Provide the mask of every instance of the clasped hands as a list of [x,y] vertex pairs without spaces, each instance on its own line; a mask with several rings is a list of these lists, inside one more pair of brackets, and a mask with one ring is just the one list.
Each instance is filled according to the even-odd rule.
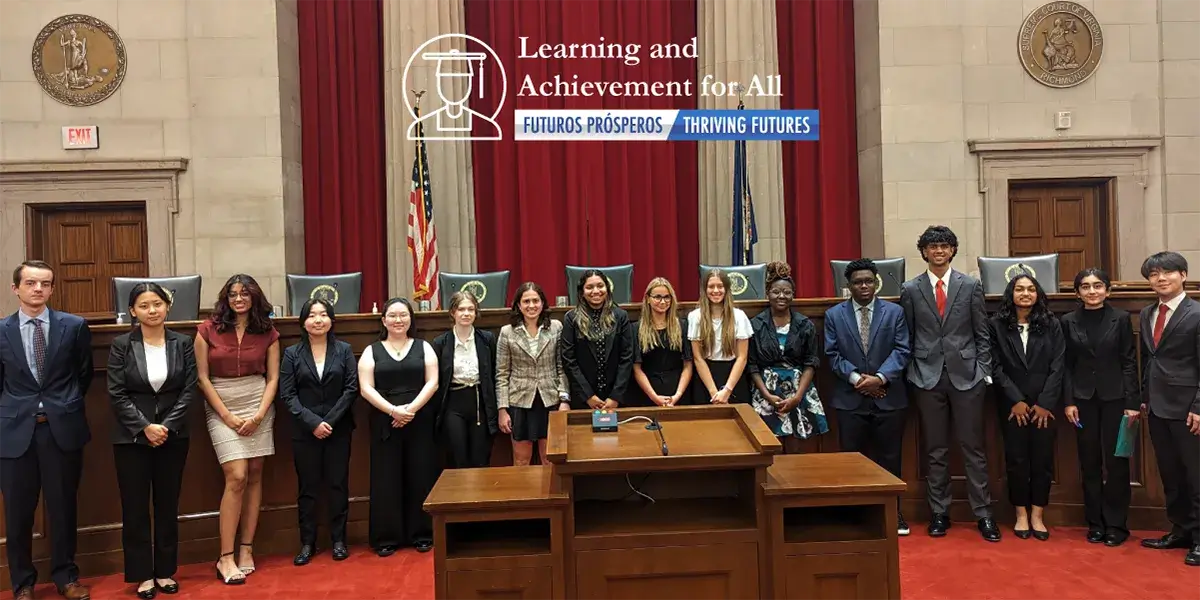
[[594,410],[610,410],[618,407],[618,402],[610,398],[610,399],[601,400],[598,396],[592,395],[587,401],[587,405]]
[[875,375],[868,375],[861,374],[858,381],[854,386],[855,391],[865,396],[878,399],[887,395],[886,383],[882,378]]
[[325,439],[331,435],[333,431],[331,426],[326,422],[321,422],[318,426],[313,429],[313,435],[318,439]]
[[785,399],[773,394],[766,395],[767,402],[770,402],[780,416],[785,415],[797,407],[803,394],[802,392],[797,392],[797,395]]
[[169,430],[164,426],[160,424],[150,424],[143,429],[143,432],[146,436],[148,441],[152,447],[157,447],[166,442],[169,436]]
[[230,412],[221,418],[225,425],[231,429],[235,430],[238,435],[245,436],[251,435],[256,431],[258,426],[261,422],[263,416],[257,415],[249,419],[244,419]]
[[1043,429],[1050,427],[1050,421],[1054,420],[1054,416],[1049,410],[1037,405],[1030,405],[1023,400],[1014,404],[1010,411],[1009,420],[1016,420],[1018,425],[1022,427],[1032,423],[1036,424],[1037,428]]
[[411,422],[415,415],[415,412],[411,411],[409,404],[395,406],[388,412],[392,419],[391,428],[400,428]]

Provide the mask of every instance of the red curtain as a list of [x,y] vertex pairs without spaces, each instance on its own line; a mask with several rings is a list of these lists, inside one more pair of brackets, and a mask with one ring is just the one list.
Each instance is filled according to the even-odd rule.
[[[525,280],[537,281],[550,297],[566,293],[565,264],[612,265],[634,263],[634,300],[638,299],[649,280],[659,275],[670,279],[684,298],[696,298],[699,248],[696,144],[692,142],[513,142],[513,109],[695,109],[695,97],[517,97],[526,74],[538,85],[560,74],[564,81],[637,81],[658,82],[695,80],[696,59],[649,59],[650,44],[671,42],[686,45],[696,34],[696,0],[465,0],[466,32],[492,46],[505,66],[509,93],[497,120],[505,134],[502,141],[473,141],[474,177],[479,271],[511,269],[510,291]],[[600,43],[640,44],[640,63],[630,66],[620,59],[519,59],[521,37],[527,37],[530,51],[543,44]],[[485,102],[500,97],[500,77],[489,77],[485,84]]]
[[821,297],[830,295],[833,284],[828,260],[860,258],[861,249],[858,186],[855,93],[853,2],[834,0],[777,0],[779,63],[784,91],[781,103],[783,109],[818,109],[820,118],[820,140],[816,142],[783,142],[783,170],[787,250],[796,280],[798,297]]
[[308,274],[363,273],[362,299],[355,311],[364,312],[387,296],[386,196],[382,61],[382,6],[379,0],[300,0],[297,4],[301,96],[302,154],[306,270]]

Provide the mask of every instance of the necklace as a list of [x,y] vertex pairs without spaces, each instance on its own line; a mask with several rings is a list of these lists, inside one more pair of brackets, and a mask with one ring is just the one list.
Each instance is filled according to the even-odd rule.
[[412,338],[408,338],[400,348],[396,348],[392,346],[389,340],[384,340],[382,343],[391,355],[398,360],[404,352],[412,343]]

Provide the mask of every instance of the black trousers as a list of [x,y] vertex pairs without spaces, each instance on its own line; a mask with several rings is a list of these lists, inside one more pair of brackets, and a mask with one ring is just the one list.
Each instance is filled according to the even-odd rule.
[[990,517],[992,513],[983,421],[985,383],[981,380],[971,389],[964,391],[956,389],[950,382],[944,369],[940,379],[932,390],[915,389],[915,394],[920,413],[924,451],[928,462],[927,485],[928,502],[933,513],[949,513],[951,501],[949,463],[948,457],[951,426],[959,443],[968,480],[967,490],[969,501],[976,518]]
[[1078,400],[1076,404],[1082,426],[1076,432],[1080,468],[1083,481],[1085,516],[1089,529],[1128,536],[1127,518],[1131,502],[1130,469],[1129,458],[1114,456],[1122,417],[1124,413],[1124,403],[1119,400],[1105,402],[1091,399]]
[[476,468],[489,466],[492,447],[492,437],[489,431],[487,417],[479,398],[479,386],[448,391],[447,403],[442,423],[442,432],[452,458],[451,468]]
[[998,416],[1001,422],[1005,455],[1006,475],[1010,503],[1015,507],[1029,508],[1033,506],[1044,507],[1048,505],[1053,472],[1055,427],[1053,420],[1046,429],[1039,429],[1033,422],[1020,427],[1015,419],[1009,420],[1011,407],[1003,400],[996,404],[1000,408]]
[[[384,433],[377,424],[373,429],[371,444],[369,530],[369,545],[376,549],[388,546],[405,546],[432,541],[432,519],[421,507],[436,481],[439,461],[434,436],[434,420],[430,411],[422,409],[407,426],[396,429],[389,428]],[[378,418],[387,419],[386,415],[380,414]]]
[[327,493],[331,543],[346,542],[346,526],[349,508],[349,465],[351,453],[352,430],[346,427],[335,428],[330,436],[324,439],[318,439],[310,435],[305,439],[293,440],[293,455],[298,485],[297,507],[301,545],[316,545],[317,529],[317,510],[318,498],[323,488]]
[[164,579],[175,576],[178,563],[178,528],[179,500],[184,468],[189,450],[189,440],[185,438],[169,438],[167,442],[156,448],[139,444],[115,444],[113,448],[118,483],[121,499],[123,548],[125,581],[129,583],[137,583],[155,578]]
[[0,459],[0,492],[4,496],[7,556],[13,591],[36,584],[37,572],[32,561],[32,537],[35,514],[40,493],[45,495],[46,516],[49,520],[51,551],[51,578],[59,588],[78,580],[79,571],[75,561],[77,538],[77,494],[82,468],[82,450],[67,452],[60,449],[54,440],[48,423],[36,424],[33,438],[27,452],[18,458]]
[[1193,435],[1187,428],[1186,421],[1160,418],[1151,412],[1149,419],[1149,429],[1156,456],[1165,496],[1167,516],[1173,525],[1173,532],[1191,539],[1193,544],[1200,543],[1200,436]]
[[860,452],[877,464],[898,478],[902,479],[901,462],[906,413],[904,409],[892,410],[881,410],[873,403],[868,407],[861,407],[856,410],[837,409],[839,446],[840,450],[846,452]]

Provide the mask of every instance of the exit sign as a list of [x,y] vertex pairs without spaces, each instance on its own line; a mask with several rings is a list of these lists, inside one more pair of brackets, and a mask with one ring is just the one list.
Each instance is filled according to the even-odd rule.
[[99,147],[98,136],[98,126],[70,126],[62,127],[62,147],[67,150],[78,149],[95,149]]

